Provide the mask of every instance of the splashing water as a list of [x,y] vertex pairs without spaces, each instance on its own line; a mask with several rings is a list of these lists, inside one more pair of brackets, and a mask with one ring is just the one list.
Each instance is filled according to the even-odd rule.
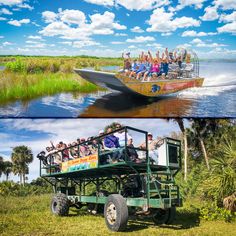
[[204,78],[204,82],[202,87],[188,89],[183,91],[179,92],[177,96],[180,98],[195,98],[211,96],[217,96],[222,93],[227,91],[236,90],[236,73],[233,73],[236,67],[235,63],[216,63],[219,65],[214,64],[214,67],[211,66],[211,64],[205,64],[205,62],[202,66],[202,72],[200,76]]

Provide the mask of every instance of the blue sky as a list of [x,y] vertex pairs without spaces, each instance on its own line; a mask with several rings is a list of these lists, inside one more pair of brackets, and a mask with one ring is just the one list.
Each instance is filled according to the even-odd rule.
[[[0,122],[0,155],[6,160],[10,160],[11,152],[13,147],[21,145],[25,145],[31,148],[35,156],[49,145],[51,139],[55,144],[62,140],[67,144],[74,141],[78,138],[94,136],[107,125],[114,121],[119,122],[124,125],[127,125],[153,133],[154,139],[158,136],[168,136],[172,131],[179,132],[178,125],[172,121],[168,122],[166,120],[156,119],[64,119],[56,119],[52,120],[44,119],[2,119]],[[30,164],[29,180],[36,179],[39,175],[39,160],[35,157],[34,160],[32,164]],[[20,179],[16,176],[11,175],[9,179],[16,181]],[[138,145],[135,134],[130,133]],[[5,179],[4,175],[1,179]]]
[[236,58],[236,0],[230,0],[137,0],[55,0],[51,1],[47,0],[0,0],[0,54],[52,55],[77,55],[116,56],[120,55],[123,51],[131,51],[134,56],[141,51],[150,49],[151,51],[162,50],[166,47],[173,48],[180,45],[192,48],[202,57],[209,58]]

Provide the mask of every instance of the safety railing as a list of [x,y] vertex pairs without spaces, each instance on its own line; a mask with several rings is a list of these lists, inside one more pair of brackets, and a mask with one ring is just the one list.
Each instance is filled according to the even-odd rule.
[[[114,165],[118,163],[126,163],[130,165],[148,164],[150,161],[148,155],[148,148],[147,133],[148,132],[127,126],[110,132],[70,146],[59,150],[55,148],[47,154],[42,152],[37,156],[40,160],[40,176],[45,176],[57,173],[66,173],[74,171],[85,170],[95,168],[101,168],[106,165]],[[111,145],[117,142],[114,137],[119,137],[118,142],[115,146]],[[144,144],[145,148],[141,148],[139,144]]]

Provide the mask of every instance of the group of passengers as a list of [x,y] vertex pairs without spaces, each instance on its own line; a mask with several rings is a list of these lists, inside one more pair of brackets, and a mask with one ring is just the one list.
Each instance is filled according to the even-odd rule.
[[[136,163],[140,163],[146,160],[146,157],[139,156],[133,144],[133,139],[129,133],[124,131],[125,130],[120,123],[116,123],[114,127],[107,127],[106,131],[100,130],[97,136],[93,137],[86,138],[78,138],[77,141],[67,144],[62,141],[55,145],[50,141],[50,146],[46,147],[46,152],[41,152],[45,158],[43,163],[46,165],[54,164],[55,165],[59,165],[63,162],[80,158],[94,154],[100,151],[100,156],[99,160],[101,165],[115,163],[122,161],[124,161],[125,156],[127,156],[128,160]],[[157,147],[158,140],[153,140],[153,137],[151,133],[148,133],[148,141],[149,155],[151,159],[156,163],[158,162]],[[140,149],[146,149],[146,141],[139,146]],[[125,155],[125,143],[127,147],[126,151],[127,155]]]
[[181,71],[182,66],[182,62],[188,57],[188,62],[190,59],[190,55],[187,55],[187,52],[182,53],[177,55],[177,52],[169,52],[167,47],[160,58],[160,54],[159,50],[156,54],[156,57],[153,57],[150,51],[146,54],[142,52],[138,59],[135,59],[133,61],[130,57],[130,53],[127,53],[125,57],[123,53],[122,56],[124,60],[124,67],[122,71],[125,75],[131,77],[129,78],[134,78],[143,82],[146,81],[153,81],[157,79],[163,79],[170,78],[169,69],[169,65],[171,64],[175,64],[178,72]]

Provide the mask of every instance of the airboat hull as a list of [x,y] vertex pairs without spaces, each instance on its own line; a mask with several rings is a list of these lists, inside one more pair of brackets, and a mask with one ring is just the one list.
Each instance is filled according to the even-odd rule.
[[148,97],[157,97],[163,95],[175,93],[182,90],[194,87],[201,87],[203,83],[204,79],[202,78],[191,78],[164,80],[158,80],[150,82],[141,82],[135,79],[130,78],[119,73],[112,73],[96,71],[81,69],[75,69],[75,72],[83,78],[88,81],[101,87],[118,91],[131,94],[140,95]]

